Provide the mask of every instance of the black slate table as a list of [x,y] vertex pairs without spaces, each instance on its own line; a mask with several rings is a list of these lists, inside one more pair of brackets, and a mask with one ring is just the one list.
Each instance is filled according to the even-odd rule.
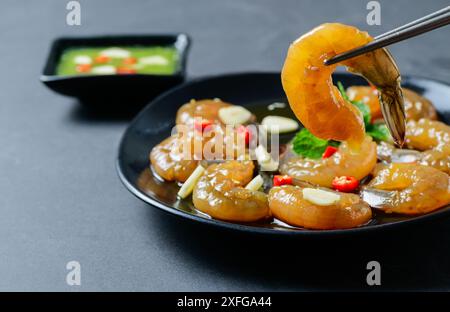
[[[250,236],[202,226],[168,215],[139,201],[122,186],[115,172],[117,144],[130,119],[93,113],[83,108],[76,100],[58,95],[45,88],[38,79],[50,43],[56,36],[116,33],[159,33],[184,31],[193,37],[193,45],[188,64],[189,78],[221,73],[262,70],[280,71],[288,43],[299,35],[324,21],[337,21],[352,24],[376,34],[447,5],[449,1],[381,1],[381,26],[366,25],[366,1],[270,1],[223,1],[197,0],[103,1],[81,0],[81,26],[66,26],[66,1],[48,1],[3,0],[0,7],[0,125],[0,290],[51,291],[225,291],[389,289],[446,290],[450,289],[450,220],[442,220],[396,231],[352,238],[312,240],[274,239],[264,236]],[[420,75],[450,82],[449,30],[443,29],[391,47],[402,73]],[[380,261],[382,271],[382,286],[370,287],[366,284],[366,263],[372,260]],[[66,281],[66,263],[72,259],[81,263],[81,286],[67,286]]]

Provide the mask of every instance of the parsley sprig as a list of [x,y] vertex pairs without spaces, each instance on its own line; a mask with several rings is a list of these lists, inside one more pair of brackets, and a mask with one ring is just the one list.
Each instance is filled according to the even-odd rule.
[[293,140],[293,150],[298,154],[306,158],[316,159],[321,157],[328,145],[329,146],[335,146],[335,147],[339,146],[339,142],[331,140],[325,140],[315,137],[310,131],[305,128],[301,129],[296,135]]

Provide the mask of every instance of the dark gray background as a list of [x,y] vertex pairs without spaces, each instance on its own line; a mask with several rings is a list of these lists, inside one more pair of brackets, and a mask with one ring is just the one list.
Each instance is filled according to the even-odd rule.
[[[448,289],[450,285],[450,222],[446,220],[400,231],[359,237],[308,241],[298,240],[272,239],[218,231],[175,218],[148,206],[132,196],[119,182],[114,168],[118,142],[129,121],[94,115],[82,109],[75,100],[58,95],[45,88],[38,80],[50,43],[56,36],[119,33],[157,33],[184,31],[193,37],[193,45],[188,64],[189,77],[229,72],[255,70],[280,70],[289,42],[313,27],[325,21],[337,21],[355,25],[375,35],[449,4],[445,1],[382,1],[382,26],[366,25],[366,1],[229,1],[166,1],[106,1],[82,0],[82,26],[72,27],[65,25],[66,1],[2,0],[0,6],[0,168],[0,290],[32,290],[87,291],[96,290],[203,291],[368,289],[365,283],[367,261],[381,261],[383,285],[376,289]],[[391,49],[402,72],[435,78],[450,82],[449,29],[443,29],[396,45]],[[66,263],[71,260],[80,261],[82,270],[82,286],[70,287],[65,284]]]

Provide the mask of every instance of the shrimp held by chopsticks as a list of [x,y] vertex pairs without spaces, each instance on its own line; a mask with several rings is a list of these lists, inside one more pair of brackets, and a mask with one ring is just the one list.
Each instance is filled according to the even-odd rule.
[[373,40],[367,32],[363,32],[354,27],[336,23],[328,23],[317,27],[299,38],[291,44],[282,71],[282,83],[290,105],[296,115],[306,128],[319,138],[346,141],[353,147],[358,147],[363,140],[365,131],[363,118],[357,108],[343,98],[337,88],[333,85],[331,75],[338,65],[344,65],[350,71],[361,75],[379,89],[381,108],[388,127],[395,141],[399,145],[403,144],[405,132],[405,118],[402,94],[400,86],[400,73],[389,52],[383,48],[342,62],[335,65],[325,66],[323,61],[338,54],[366,44]]

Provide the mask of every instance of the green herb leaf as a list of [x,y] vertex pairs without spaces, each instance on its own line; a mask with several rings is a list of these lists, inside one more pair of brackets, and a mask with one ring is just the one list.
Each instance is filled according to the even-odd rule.
[[379,123],[381,124],[371,124],[367,127],[366,128],[366,133],[371,136],[371,137],[377,141],[390,141],[390,134],[385,124]]
[[345,100],[350,101],[350,100],[343,85],[339,80],[337,83],[337,85],[339,90],[341,94],[341,95]]
[[360,101],[349,101],[359,109],[363,116],[364,122],[366,128],[366,130],[368,126],[371,125],[371,115],[370,108],[364,102]]
[[337,147],[340,143],[336,141],[328,140],[324,140],[316,137],[310,132],[305,128],[296,134],[293,140],[293,149],[295,153],[307,158],[316,159],[320,158],[324,152],[327,146],[331,145]]

